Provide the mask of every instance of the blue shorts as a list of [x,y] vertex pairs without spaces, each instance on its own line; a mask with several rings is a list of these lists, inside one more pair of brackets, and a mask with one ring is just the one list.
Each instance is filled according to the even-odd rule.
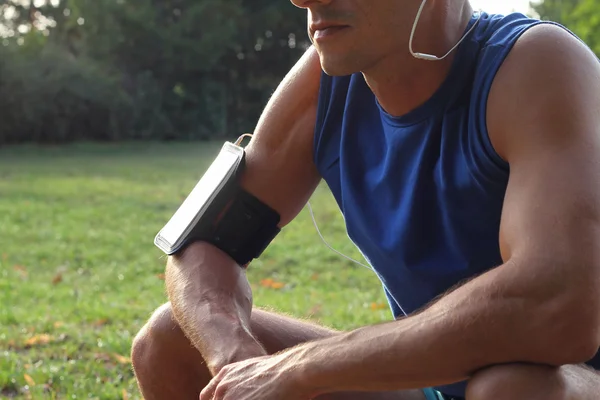
[[[446,397],[442,394],[434,389],[428,388],[423,391],[427,400],[455,400],[451,398]],[[454,399],[456,400],[461,400],[459,399]]]
[[445,400],[443,396],[443,395],[436,391],[428,388],[429,389],[424,389],[424,393],[426,398],[426,400]]

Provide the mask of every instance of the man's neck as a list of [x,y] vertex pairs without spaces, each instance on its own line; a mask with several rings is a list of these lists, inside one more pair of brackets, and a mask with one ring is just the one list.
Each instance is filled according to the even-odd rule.
[[[454,60],[454,52],[442,61],[427,61],[415,59],[408,51],[408,46],[406,49],[382,59],[376,65],[362,72],[366,81],[381,105],[390,115],[401,116],[415,109],[429,99],[438,89],[446,79]],[[415,36],[413,47],[415,51],[433,54],[441,56],[445,54],[461,40],[473,12],[469,3],[465,2],[463,6],[458,10],[452,7],[446,10],[438,11],[434,8],[425,9]]]

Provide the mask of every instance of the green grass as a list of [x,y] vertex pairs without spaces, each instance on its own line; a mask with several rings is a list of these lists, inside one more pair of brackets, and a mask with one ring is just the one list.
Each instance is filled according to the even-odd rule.
[[[83,144],[60,147],[19,146],[0,149],[0,398],[65,399],[140,399],[128,358],[132,339],[154,309],[167,300],[160,274],[164,271],[165,258],[153,244],[154,236],[190,191],[219,150],[220,143],[102,145]],[[317,235],[308,212],[304,211],[272,244],[262,258],[251,266],[249,277],[254,290],[256,304],[301,318],[308,318],[339,329],[348,329],[389,319],[379,283],[372,273],[339,257],[324,246]],[[322,185],[312,197],[316,215],[323,233],[337,249],[355,257],[360,257],[346,236],[342,217],[328,190]]]

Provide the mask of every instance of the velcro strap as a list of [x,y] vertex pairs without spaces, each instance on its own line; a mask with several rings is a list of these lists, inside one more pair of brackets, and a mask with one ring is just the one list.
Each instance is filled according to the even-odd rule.
[[238,188],[231,201],[215,222],[212,236],[210,241],[216,246],[231,256],[239,265],[244,266],[254,259],[259,257],[280,232],[278,225],[281,219],[277,212],[254,196],[241,188]]

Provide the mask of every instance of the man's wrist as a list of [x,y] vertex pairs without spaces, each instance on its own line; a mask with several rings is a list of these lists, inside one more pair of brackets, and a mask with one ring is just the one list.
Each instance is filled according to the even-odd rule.
[[212,355],[210,365],[214,368],[219,370],[230,364],[246,360],[267,355],[266,351],[260,343],[253,337],[247,334],[235,334],[224,336],[218,343],[214,343],[210,351]]
[[205,360],[210,371],[214,375],[227,365],[253,358],[263,356],[267,354],[263,347],[243,326],[242,322],[223,315],[213,315],[209,321],[205,320],[202,324],[203,338],[202,349],[201,353]]
[[244,340],[239,340],[241,341],[223,343],[219,347],[223,349],[222,351],[214,351],[212,357],[206,357],[207,366],[213,375],[215,375],[222,369],[228,365],[242,361],[267,355],[265,351],[260,344],[254,341]]
[[318,345],[314,343],[308,343],[296,347],[280,354],[279,356],[284,358],[284,364],[290,381],[296,392],[305,394],[309,398],[314,398],[327,392],[326,388],[322,385],[323,379],[319,379],[320,369],[314,362],[314,355],[317,350]]

